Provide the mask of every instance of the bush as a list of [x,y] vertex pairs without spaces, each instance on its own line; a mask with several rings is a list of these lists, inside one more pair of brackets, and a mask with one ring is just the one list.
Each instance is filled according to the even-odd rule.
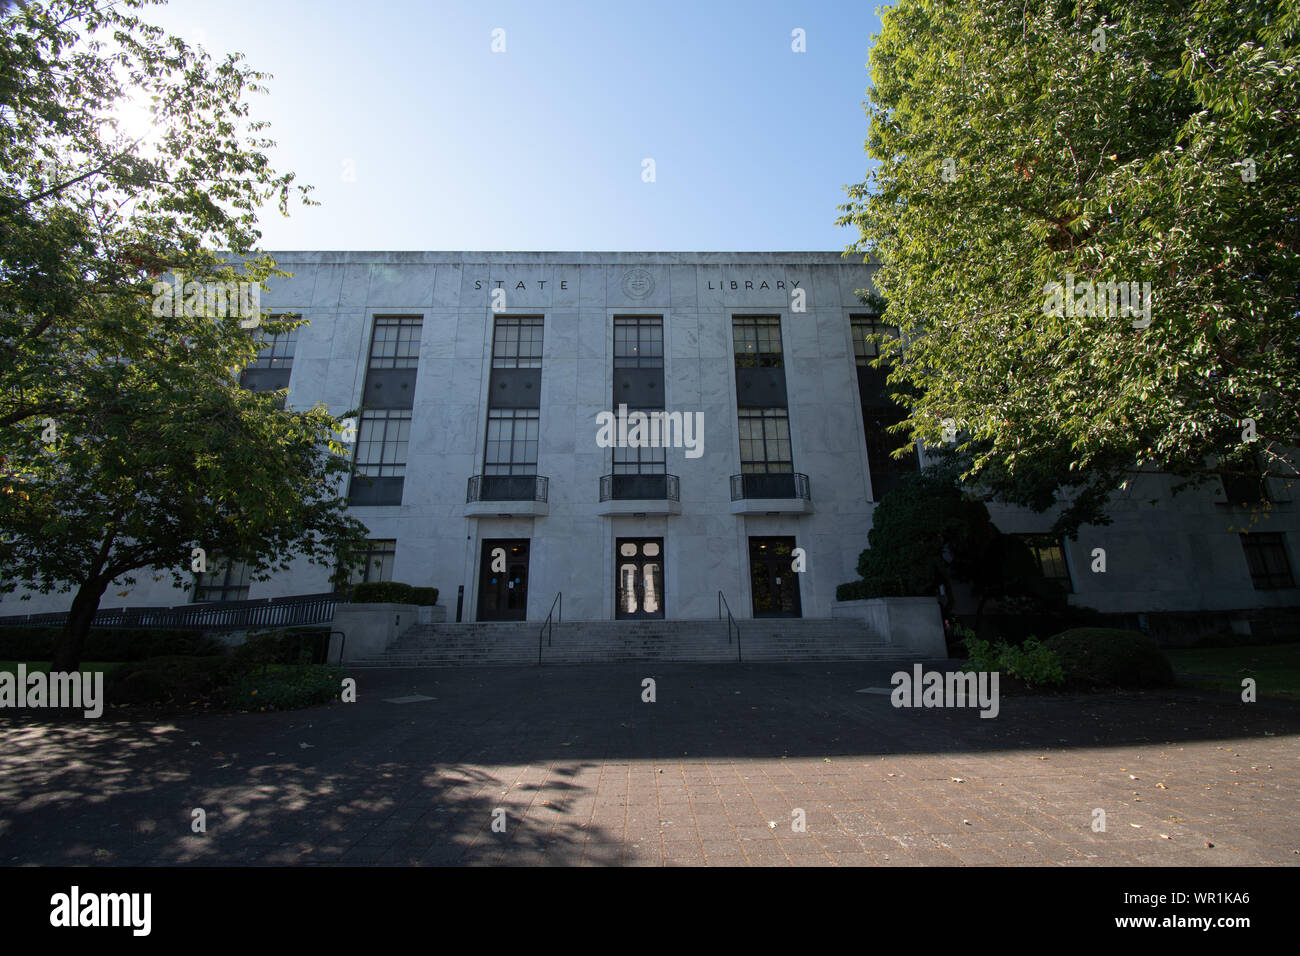
[[432,606],[436,605],[438,594],[438,589],[430,587],[412,587],[410,604],[411,603],[421,606]]
[[1175,681],[1171,664],[1151,638],[1136,631],[1106,628],[1074,628],[1051,637],[1045,644],[1060,660],[1071,683],[1089,687],[1151,687],[1172,686]]
[[870,592],[866,581],[858,580],[838,585],[836,589],[836,600],[841,601],[847,601],[867,599],[873,596]]
[[188,705],[197,703],[218,704],[223,702],[226,689],[237,679],[238,669],[236,663],[226,656],[191,657],[183,656],[170,656],[123,664],[108,676],[105,694],[111,705]]
[[256,670],[264,672],[271,665],[295,665],[324,664],[328,652],[329,628],[290,628],[248,635],[244,643],[235,648],[231,655],[241,672],[246,673]]
[[1010,613],[958,614],[953,617],[958,623],[974,630],[979,637],[991,640],[1002,640],[1009,644],[1016,645],[1039,634],[1054,635],[1073,628],[1106,626],[1105,616],[1093,609],[1080,606],[1068,606],[1059,611]]
[[279,710],[300,708],[325,703],[339,696],[343,673],[337,669],[314,665],[271,670],[262,675],[248,675],[240,679],[228,690],[227,703],[236,709],[251,710]]
[[[339,695],[343,673],[333,668],[315,665],[297,666],[270,665],[264,673],[251,673],[246,663],[231,657],[182,657],[176,656],[122,664],[108,679],[105,697],[114,706],[187,706],[230,707],[247,710],[292,709],[327,702]],[[275,642],[261,642],[270,647]]]
[[1048,647],[1032,638],[1017,646],[999,642],[995,644],[976,638],[971,631],[958,628],[964,632],[963,640],[968,656],[968,665],[976,671],[997,671],[1022,681],[1028,686],[1059,685],[1064,683],[1067,675],[1057,655]]
[[[163,656],[204,657],[214,656],[222,653],[223,645],[215,639],[191,630],[151,628],[111,628],[99,627],[90,629],[81,657],[85,660],[108,662],[128,662]],[[23,661],[47,661],[52,659],[54,643],[61,630],[57,627],[19,625],[0,627],[0,659]]]
[[392,603],[409,604],[414,603],[412,599],[413,587],[407,584],[398,582],[362,582],[354,586],[351,599],[352,603]]

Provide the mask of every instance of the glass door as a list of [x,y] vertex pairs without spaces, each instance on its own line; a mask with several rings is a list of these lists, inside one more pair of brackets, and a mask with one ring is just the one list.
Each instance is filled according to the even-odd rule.
[[616,619],[661,619],[665,616],[663,587],[664,577],[663,539],[620,539],[616,540],[615,570],[616,574]]

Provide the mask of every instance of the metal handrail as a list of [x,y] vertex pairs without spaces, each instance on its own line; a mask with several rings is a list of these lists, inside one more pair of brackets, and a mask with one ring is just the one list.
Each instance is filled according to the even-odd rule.
[[558,619],[562,624],[562,591],[557,591],[557,595],[553,601],[548,616],[539,631],[539,640],[538,663],[542,664],[542,636],[547,635],[547,647],[552,646],[552,633],[553,627],[552,618],[557,616],[557,604],[558,606]]
[[723,609],[725,605],[728,624],[728,642],[731,643],[731,632],[733,625],[736,633],[737,657],[738,662],[742,662],[742,656],[740,630],[739,626],[731,612],[729,606],[722,591],[718,590],[719,608],[719,619],[722,619]]

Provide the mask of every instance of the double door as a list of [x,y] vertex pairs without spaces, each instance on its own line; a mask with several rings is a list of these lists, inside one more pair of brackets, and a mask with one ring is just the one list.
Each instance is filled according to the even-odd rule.
[[615,544],[615,619],[664,619],[664,566],[663,539],[617,538]]
[[801,605],[798,572],[793,570],[795,542],[794,537],[750,537],[749,542],[751,589],[754,617],[801,617]]
[[529,540],[488,539],[483,541],[479,578],[478,621],[522,621],[526,619],[527,603]]

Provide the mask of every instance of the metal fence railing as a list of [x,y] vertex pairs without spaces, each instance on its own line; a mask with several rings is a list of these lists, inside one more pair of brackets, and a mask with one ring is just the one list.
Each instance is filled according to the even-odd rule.
[[[281,598],[192,604],[170,607],[141,607],[104,609],[97,612],[93,621],[94,627],[148,627],[205,630],[237,630],[286,627],[332,622],[336,606],[345,600],[340,594],[328,593]],[[67,619],[67,612],[0,616],[0,626],[11,625],[61,626]]]

